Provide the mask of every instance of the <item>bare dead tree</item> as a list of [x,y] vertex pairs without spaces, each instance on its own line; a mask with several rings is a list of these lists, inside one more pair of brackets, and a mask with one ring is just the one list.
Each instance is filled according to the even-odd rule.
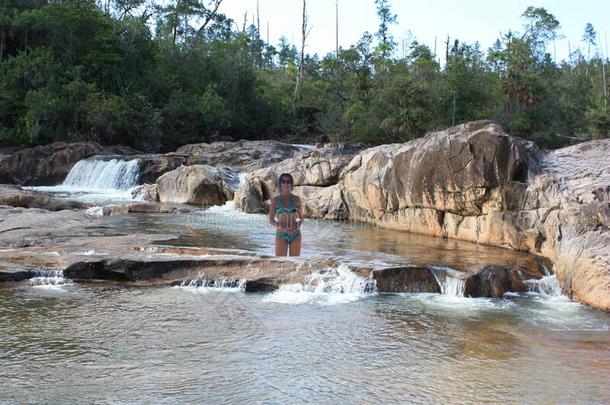
[[234,22],[236,29],[237,32],[242,34],[245,33],[246,29],[247,21],[247,10],[244,14],[244,16],[242,25],[241,29],[235,20]]
[[293,107],[296,107],[297,100],[300,100],[302,87],[304,78],[304,51],[306,43],[306,39],[310,32],[311,28],[308,29],[308,20],[306,8],[306,0],[303,0],[302,23],[302,28],[301,32],[302,36],[299,69],[296,82],[293,103]]
[[338,57],[339,46],[338,42],[339,28],[339,17],[338,4],[338,0],[336,0],[336,52],[335,56]]
[[197,31],[198,37],[202,36],[208,24],[214,19],[221,4],[223,0],[213,0],[211,3],[209,8],[206,8],[204,15],[204,21],[200,27]]

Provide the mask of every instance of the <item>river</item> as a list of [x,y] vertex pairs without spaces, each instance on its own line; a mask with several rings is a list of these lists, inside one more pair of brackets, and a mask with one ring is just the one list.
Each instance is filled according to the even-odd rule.
[[[465,403],[610,403],[610,315],[570,301],[558,292],[553,274],[534,284],[530,293],[509,294],[497,299],[463,297],[459,289],[448,289],[445,294],[379,294],[348,270],[351,264],[432,264],[466,271],[484,263],[510,263],[520,260],[537,260],[530,255],[458,241],[450,241],[386,230],[355,223],[305,220],[303,255],[330,257],[345,264],[324,289],[305,285],[287,285],[270,294],[248,294],[238,285],[210,288],[200,281],[181,286],[141,288],[73,283],[54,273],[18,287],[0,287],[0,401],[10,403],[24,402],[149,403],[201,402],[208,403],[368,402]],[[107,217],[106,224],[122,231],[133,230],[181,234],[179,239],[159,241],[160,245],[201,246],[263,254],[272,254],[273,232],[266,224],[266,216],[239,213],[230,202],[224,206],[199,209],[180,215],[147,214]],[[87,195],[63,189],[70,195]]]

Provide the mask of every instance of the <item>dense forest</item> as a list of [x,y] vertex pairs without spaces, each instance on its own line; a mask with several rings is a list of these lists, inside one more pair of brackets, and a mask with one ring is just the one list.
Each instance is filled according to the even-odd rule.
[[[530,7],[523,12],[523,28],[503,34],[490,49],[448,38],[442,48],[444,65],[429,47],[414,40],[401,53],[389,31],[397,19],[388,0],[374,0],[378,11],[373,34],[365,33],[357,43],[322,57],[303,52],[302,38],[294,45],[283,37],[278,45],[263,41],[257,25],[232,20],[217,11],[222,0],[177,0],[152,2],[147,0],[0,0],[0,143],[4,145],[36,145],[55,141],[96,140],[105,144],[124,144],[148,151],[170,151],[183,144],[226,139],[277,139],[302,142],[322,139],[371,143],[403,142],[437,129],[477,119],[496,119],[513,135],[535,140],[543,148],[554,148],[585,139],[609,137],[610,117],[607,108],[607,60],[599,51],[599,39],[592,25],[583,26],[582,49],[574,49],[567,61],[556,62],[547,50],[560,33],[560,23],[547,9]],[[303,0],[303,38],[309,32],[306,4]]]

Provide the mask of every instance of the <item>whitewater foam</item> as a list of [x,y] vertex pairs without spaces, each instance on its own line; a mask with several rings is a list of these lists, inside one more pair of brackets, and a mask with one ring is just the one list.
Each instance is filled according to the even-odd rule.
[[346,264],[342,264],[336,268],[329,268],[326,272],[315,273],[310,276],[307,284],[288,284],[282,285],[279,289],[263,298],[263,302],[269,302],[296,305],[299,304],[314,304],[331,305],[356,301],[376,293],[376,284],[374,280],[362,277],[351,271]]

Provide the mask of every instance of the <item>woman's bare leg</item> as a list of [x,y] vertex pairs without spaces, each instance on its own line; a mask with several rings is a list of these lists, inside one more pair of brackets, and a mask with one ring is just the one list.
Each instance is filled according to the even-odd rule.
[[302,235],[298,235],[290,244],[290,256],[300,256],[301,254]]
[[276,256],[287,256],[288,249],[288,245],[287,241],[276,235],[275,240],[275,252]]

